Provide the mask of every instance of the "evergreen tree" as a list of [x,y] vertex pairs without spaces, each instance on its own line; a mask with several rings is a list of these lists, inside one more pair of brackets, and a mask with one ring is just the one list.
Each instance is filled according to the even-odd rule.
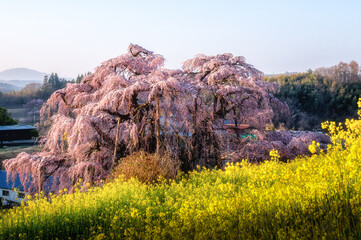
[[9,125],[15,125],[19,122],[17,120],[13,119],[7,111],[7,109],[0,107],[0,126]]

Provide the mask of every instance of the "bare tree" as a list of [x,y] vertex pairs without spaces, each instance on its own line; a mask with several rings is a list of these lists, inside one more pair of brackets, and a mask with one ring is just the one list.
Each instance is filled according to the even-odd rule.
[[315,70],[315,73],[328,78],[336,82],[342,83],[347,82],[355,82],[360,80],[360,69],[358,64],[356,61],[352,61],[348,64],[341,61],[338,65],[332,66],[328,68],[319,68]]

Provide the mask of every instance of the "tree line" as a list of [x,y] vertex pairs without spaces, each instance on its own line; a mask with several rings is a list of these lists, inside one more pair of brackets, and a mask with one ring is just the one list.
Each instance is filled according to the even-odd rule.
[[0,102],[2,107],[20,106],[25,104],[34,99],[40,99],[46,101],[51,95],[54,92],[65,87],[67,83],[75,83],[73,82],[79,83],[83,77],[91,73],[89,73],[78,75],[76,79],[71,80],[67,80],[59,77],[57,73],[51,73],[51,76],[45,76],[42,84],[38,83],[31,83],[26,85],[22,90],[18,91],[13,91],[6,93],[0,92]]
[[[319,68],[313,71],[311,70],[303,73],[287,74],[283,74],[275,76],[265,76],[264,79],[269,82],[278,82],[280,85],[280,90],[275,96],[282,101],[287,103],[290,109],[291,116],[285,127],[290,129],[301,130],[309,130],[320,129],[320,124],[325,121],[330,120],[340,122],[348,118],[356,117],[357,111],[357,102],[359,97],[361,97],[361,79],[360,68],[357,62],[353,61],[348,64],[341,62],[336,66]],[[274,122],[276,127],[280,124]]]

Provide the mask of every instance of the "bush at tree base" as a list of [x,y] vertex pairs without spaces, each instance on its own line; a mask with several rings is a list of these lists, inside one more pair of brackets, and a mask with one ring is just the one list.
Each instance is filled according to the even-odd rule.
[[165,179],[175,179],[179,171],[180,162],[177,160],[166,155],[161,155],[154,153],[152,154],[142,151],[128,155],[127,157],[121,159],[118,165],[114,168],[112,173],[108,179],[111,181],[117,178],[119,178],[121,174],[125,179],[137,178],[140,182],[147,183],[155,183],[159,180],[163,181]]

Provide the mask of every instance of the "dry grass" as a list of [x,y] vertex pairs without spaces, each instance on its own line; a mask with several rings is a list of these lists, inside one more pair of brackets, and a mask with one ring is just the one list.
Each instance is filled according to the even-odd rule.
[[163,155],[151,154],[141,151],[140,151],[119,160],[119,165],[115,169],[110,179],[116,178],[120,175],[124,175],[125,179],[135,178],[144,183],[149,183],[156,182],[159,178],[168,179],[175,179],[177,175],[180,168],[180,162],[171,157],[166,154]]

